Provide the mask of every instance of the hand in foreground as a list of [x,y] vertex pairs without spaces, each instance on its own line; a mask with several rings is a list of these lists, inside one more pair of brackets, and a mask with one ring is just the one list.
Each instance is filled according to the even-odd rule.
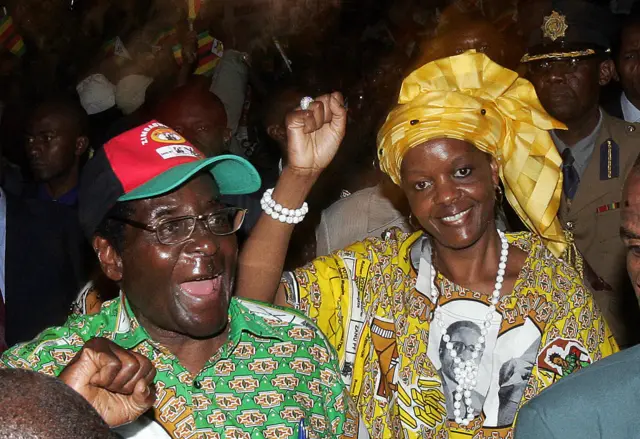
[[153,381],[156,372],[150,360],[137,353],[123,349],[111,341],[103,338],[95,338],[88,341],[83,348],[65,368],[58,377],[85,398],[98,412],[111,428],[134,421],[151,407],[155,399],[155,390],[153,386]]
[[288,142],[288,167],[301,173],[313,175],[318,174],[329,165],[345,135],[347,119],[347,111],[344,106],[344,99],[341,93],[336,92],[316,98],[306,111],[299,108],[287,115],[286,122]]

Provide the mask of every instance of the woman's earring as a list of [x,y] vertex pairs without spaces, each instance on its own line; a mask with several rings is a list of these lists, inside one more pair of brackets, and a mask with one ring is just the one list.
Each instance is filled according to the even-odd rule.
[[502,189],[500,185],[497,185],[495,189],[495,192],[497,204],[502,205],[504,198],[504,194]]

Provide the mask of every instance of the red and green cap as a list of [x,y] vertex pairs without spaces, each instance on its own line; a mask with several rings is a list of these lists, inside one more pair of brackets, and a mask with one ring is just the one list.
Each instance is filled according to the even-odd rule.
[[255,168],[247,160],[235,155],[223,155],[207,158],[176,131],[156,121],[151,121],[110,139],[86,165],[81,178],[79,200],[79,213],[80,221],[86,236],[91,237],[111,208],[118,202],[151,198],[171,192],[201,172],[209,172],[215,180],[221,195],[249,194],[257,191],[261,185],[261,179]]

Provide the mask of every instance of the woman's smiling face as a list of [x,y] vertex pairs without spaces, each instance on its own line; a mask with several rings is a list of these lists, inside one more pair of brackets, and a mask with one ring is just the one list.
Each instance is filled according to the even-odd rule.
[[495,187],[499,184],[498,167],[492,158],[469,143],[461,140],[443,138],[431,140],[409,150],[404,157],[401,168],[402,187],[407,197],[413,214],[422,226],[440,245],[454,249],[465,249],[476,243],[485,232],[494,226]]

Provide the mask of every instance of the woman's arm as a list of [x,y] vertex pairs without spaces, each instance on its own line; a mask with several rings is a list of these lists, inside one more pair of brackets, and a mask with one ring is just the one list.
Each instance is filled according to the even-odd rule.
[[[346,128],[346,111],[341,93],[334,92],[330,95],[321,96],[305,111],[297,109],[288,115],[286,121],[288,140],[288,163],[276,185],[272,198],[283,207],[300,208],[320,174],[332,160],[344,136]],[[256,225],[245,243],[239,259],[236,292],[238,296],[271,303],[275,301],[289,243],[294,226],[273,219],[263,212]],[[283,296],[279,296],[277,303],[284,304]]]

